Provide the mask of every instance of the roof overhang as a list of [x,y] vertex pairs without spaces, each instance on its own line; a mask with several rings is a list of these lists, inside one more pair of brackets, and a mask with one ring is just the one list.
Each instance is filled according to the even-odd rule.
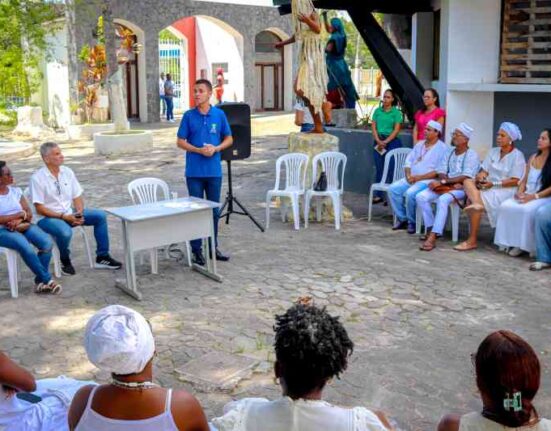
[[[314,0],[314,4],[317,8],[324,9],[347,10],[347,9],[360,7],[368,13],[375,12],[389,14],[400,14],[411,15],[418,12],[428,12],[433,10],[431,6],[430,0]],[[278,6],[281,15],[285,15],[291,13],[291,0],[273,0],[274,6]]]

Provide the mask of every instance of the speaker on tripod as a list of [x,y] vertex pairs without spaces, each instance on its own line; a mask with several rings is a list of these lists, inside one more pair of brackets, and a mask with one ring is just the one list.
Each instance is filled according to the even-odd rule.
[[[244,103],[223,103],[216,106],[225,112],[232,131],[233,145],[222,152],[220,157],[227,163],[228,181],[228,191],[224,202],[220,212],[220,218],[226,218],[226,224],[229,224],[230,215],[235,214],[248,216],[259,229],[264,233],[264,228],[239,201],[233,194],[232,177],[231,162],[235,160],[244,160],[251,156],[251,115],[250,106]],[[240,209],[234,210],[234,203]]]

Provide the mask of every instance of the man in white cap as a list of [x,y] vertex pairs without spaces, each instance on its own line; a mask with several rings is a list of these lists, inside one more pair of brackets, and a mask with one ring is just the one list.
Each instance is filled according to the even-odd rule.
[[106,431],[114,429],[115,424],[117,430],[166,431],[181,431],[186,430],[209,431],[205,415],[198,401],[190,394],[182,390],[175,391],[164,389],[153,382],[152,364],[155,351],[155,345],[150,325],[143,316],[130,308],[118,305],[112,305],[102,309],[91,318],[86,327],[84,344],[90,362],[101,370],[111,374],[111,383],[97,387],[89,386],[84,387],[75,395],[69,413],[69,426],[71,430],[82,431]]
[[[427,235],[423,237],[424,242],[420,249],[426,251],[430,251],[435,248],[437,238],[443,234],[450,204],[459,202],[465,199],[465,193],[463,189],[463,183],[466,179],[475,177],[480,168],[480,160],[478,154],[468,146],[470,137],[474,130],[463,122],[454,131],[452,135],[452,143],[454,147],[443,157],[437,170],[438,179],[430,183],[428,188],[416,196],[417,205],[421,208],[425,225],[427,229]],[[436,202],[437,209],[435,215],[432,209],[432,202]]]
[[487,214],[491,227],[495,228],[497,220],[497,212],[502,203],[508,199],[513,197],[517,190],[518,185],[525,172],[526,162],[523,153],[514,146],[514,142],[522,138],[520,130],[516,124],[507,122],[501,124],[497,134],[496,147],[492,148],[482,164],[481,169],[474,179],[469,178],[464,181],[464,189],[471,204],[464,210],[469,213],[470,221],[470,228],[469,239],[453,248],[458,251],[465,251],[477,249],[477,238],[483,212]]
[[442,131],[442,124],[432,120],[427,125],[425,131],[425,140],[419,141],[408,155],[405,164],[405,178],[394,182],[390,187],[388,193],[391,205],[396,217],[396,222],[392,229],[394,230],[407,229],[408,233],[412,234],[416,232],[416,198],[417,194],[426,189],[431,180],[435,179],[438,176],[436,170],[440,163],[441,159],[446,153],[448,148],[444,142],[440,139]]

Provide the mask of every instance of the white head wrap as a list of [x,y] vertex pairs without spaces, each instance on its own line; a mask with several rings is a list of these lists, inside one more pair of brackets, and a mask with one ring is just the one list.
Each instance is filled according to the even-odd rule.
[[460,132],[469,139],[470,139],[473,133],[474,133],[474,129],[466,123],[464,122],[463,122],[458,125],[455,130],[459,131]]
[[522,134],[519,127],[514,123],[510,122],[504,122],[500,125],[499,129],[504,131],[512,140],[513,141],[521,140],[522,138]]
[[120,375],[133,374],[141,372],[154,355],[155,348],[154,339],[149,324],[141,314],[127,307],[119,305],[111,305],[100,310],[88,321],[85,331],[84,346],[90,362],[101,370]]
[[432,120],[430,120],[427,124],[427,126],[432,128],[436,130],[440,133],[442,133],[442,126],[439,122]]

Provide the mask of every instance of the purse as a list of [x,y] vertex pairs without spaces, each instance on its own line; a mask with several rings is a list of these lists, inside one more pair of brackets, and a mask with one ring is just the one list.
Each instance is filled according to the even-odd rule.
[[16,226],[15,231],[20,233],[24,233],[25,232],[31,227],[31,223],[27,222],[23,222]]
[[326,175],[324,171],[322,171],[317,181],[314,186],[314,191],[326,191],[327,189],[327,179]]
[[453,197],[455,202],[459,207],[462,210],[465,206],[465,202],[461,202],[453,193],[450,192],[457,190],[452,185],[446,184],[440,184],[433,189],[431,190],[435,193],[439,195],[443,195],[447,193],[450,193],[452,197]]

